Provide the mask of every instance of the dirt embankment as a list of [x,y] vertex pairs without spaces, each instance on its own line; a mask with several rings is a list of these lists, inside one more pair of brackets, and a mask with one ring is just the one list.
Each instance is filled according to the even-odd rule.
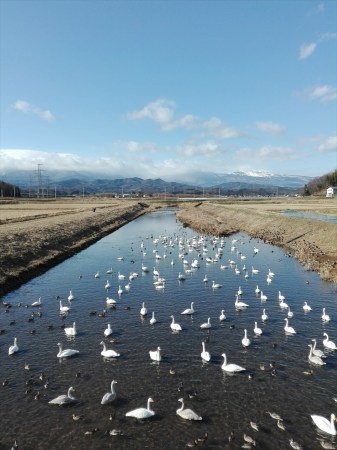
[[[283,248],[302,263],[307,269],[318,272],[322,279],[337,283],[337,224],[308,219],[287,216],[282,213],[288,206],[275,207],[275,205],[258,203],[228,204],[206,202],[201,204],[181,204],[181,210],[177,216],[183,223],[199,232],[220,235],[229,235],[242,230],[253,237]],[[308,211],[312,210],[313,205],[308,204],[304,209]]]
[[0,296],[6,293],[68,258],[113,231],[146,212],[148,208],[147,204],[134,201],[111,201],[104,202],[97,200],[91,202],[73,203],[69,202],[24,202],[0,204]]

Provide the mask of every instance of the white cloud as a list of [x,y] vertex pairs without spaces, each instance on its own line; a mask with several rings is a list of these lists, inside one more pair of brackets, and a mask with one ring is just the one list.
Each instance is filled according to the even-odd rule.
[[237,150],[237,154],[240,158],[254,160],[255,162],[276,161],[289,161],[289,159],[296,159],[296,152],[292,149],[288,147],[277,147],[268,145],[257,149],[244,148]]
[[202,126],[206,130],[207,134],[217,139],[221,140],[231,138],[239,137],[241,134],[239,131],[224,124],[220,119],[216,117],[213,117],[207,121],[204,122]]
[[337,38],[337,33],[324,33],[318,38],[317,42],[312,42],[308,44],[305,43],[300,46],[299,57],[300,60],[304,60],[310,56],[316,51],[318,44],[320,44],[323,42],[335,39]]
[[172,131],[176,129],[193,130],[200,129],[207,136],[220,140],[237,137],[241,136],[241,132],[223,123],[219,118],[215,117],[205,121],[201,121],[197,116],[191,114],[187,114],[178,119],[174,117],[175,102],[164,99],[159,99],[148,104],[140,110],[133,111],[126,116],[130,120],[136,120],[149,119],[160,125],[161,129],[164,131]]
[[335,101],[337,98],[337,89],[327,85],[322,85],[324,86],[318,86],[314,88],[311,89],[308,93],[309,98],[313,99],[313,100],[317,99],[323,101],[323,102],[330,101]]
[[310,100],[316,100],[324,102],[336,101],[337,97],[337,89],[331,86],[327,85],[321,85],[323,86],[318,86],[310,88],[296,94],[297,95],[304,97]]
[[210,141],[208,142],[200,143],[196,144],[196,143],[187,144],[183,146],[178,147],[177,151],[187,157],[196,156],[201,156],[212,157],[217,154],[221,153],[221,147],[217,143]]
[[307,58],[312,54],[313,54],[316,49],[317,45],[317,43],[313,42],[314,43],[307,44],[303,44],[300,46],[299,59],[302,60],[306,59]]
[[269,121],[265,122],[257,122],[256,125],[259,130],[269,133],[278,135],[284,133],[285,129],[282,125],[276,123],[270,122],[272,121]]
[[37,116],[41,119],[45,121],[50,122],[54,121],[55,119],[54,115],[48,110],[43,110],[23,100],[18,100],[11,106],[16,110],[26,114],[32,114]]
[[148,119],[152,120],[160,125],[164,129],[168,124],[172,123],[174,114],[175,102],[165,99],[159,99],[150,103],[140,110],[137,110],[130,113],[127,116],[129,120],[135,120]]
[[328,137],[319,145],[318,150],[320,152],[337,152],[337,136],[331,136],[329,137]]

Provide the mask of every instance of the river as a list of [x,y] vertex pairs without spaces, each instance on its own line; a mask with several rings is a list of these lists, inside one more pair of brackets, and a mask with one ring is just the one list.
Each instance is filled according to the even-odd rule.
[[[321,281],[318,275],[308,271],[282,250],[240,233],[222,240],[200,235],[188,228],[183,228],[176,219],[174,210],[161,210],[137,219],[1,299],[12,307],[1,306],[0,315],[1,418],[0,448],[10,448],[16,439],[20,449],[184,449],[187,444],[212,449],[239,449],[244,443],[244,433],[255,439],[257,448],[267,450],[290,448],[289,441],[293,439],[306,449],[319,449],[321,439],[337,445],[337,440],[319,433],[309,416],[313,413],[328,417],[337,410],[337,352],[326,351],[325,365],[321,367],[309,364],[308,356],[313,337],[321,350],[324,331],[337,345],[337,299],[335,285]],[[126,412],[145,405],[150,396],[155,417],[141,421],[125,416]],[[76,402],[64,407],[47,404],[52,399],[67,392],[70,386],[74,386]],[[194,410],[203,420],[193,422],[184,420],[175,414],[182,396],[186,407]],[[287,335],[284,330],[288,310],[280,307],[279,290],[295,315],[289,321],[297,335]],[[231,376],[221,369],[225,352],[229,361],[244,367],[245,371]],[[79,354],[67,359],[56,358],[59,341],[66,348],[79,349]],[[112,379],[116,381],[116,399],[110,405],[101,405],[102,396],[109,391]],[[102,341],[121,355],[108,361],[101,356]],[[243,292],[239,298],[250,306],[240,311],[235,308],[235,296],[240,287]],[[161,347],[162,362],[152,362],[148,351]],[[156,288],[153,267],[166,281],[163,289]],[[286,430],[280,429],[267,411],[280,414]],[[210,363],[203,362],[200,355],[203,341],[211,356]],[[67,339],[63,328],[72,326],[75,321],[78,334]],[[171,314],[182,327],[182,332],[173,333],[170,328]],[[13,356],[7,355],[15,336],[20,350]],[[67,315],[59,315],[59,300],[71,308]],[[194,302],[194,315],[186,316],[180,313]],[[246,328],[251,344],[245,349],[241,343]],[[321,319],[323,306],[332,319],[325,324]],[[263,302],[255,291],[257,285],[269,299]],[[116,300],[116,307],[107,308],[106,296]],[[255,320],[263,333],[260,337],[253,333]],[[118,429],[124,434],[111,437],[107,430]],[[107,339],[103,333],[109,323],[113,334]],[[212,327],[204,331],[199,327],[209,319]],[[141,317],[140,312],[143,301],[148,311],[147,316]],[[303,309],[304,300],[313,308],[306,314]],[[130,283],[130,290],[125,289],[131,272],[136,274]],[[270,318],[262,323],[261,315],[264,308]],[[153,310],[158,322],[154,325],[149,324]],[[43,305],[35,308],[30,305],[39,298]],[[226,320],[219,322],[221,309],[225,310]],[[198,259],[199,267],[190,269],[193,259]],[[72,302],[67,301],[70,289],[75,297]],[[212,280],[222,286],[212,290]],[[178,281],[179,272],[185,275],[185,281]],[[259,431],[252,429],[250,422],[257,423]],[[269,269],[275,274],[267,283]],[[118,281],[118,271],[127,279]],[[82,418],[73,421],[72,414]],[[260,272],[252,274],[252,266]],[[116,294],[120,285],[123,294]],[[142,271],[142,264],[150,271]],[[104,288],[108,280],[111,288]]]

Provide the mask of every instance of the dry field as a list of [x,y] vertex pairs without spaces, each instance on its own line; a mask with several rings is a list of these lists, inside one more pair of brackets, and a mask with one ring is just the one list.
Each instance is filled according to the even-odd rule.
[[[74,199],[26,200],[0,200],[0,295],[2,295],[60,262],[137,217],[159,207],[174,206],[172,201],[147,200],[143,203],[137,201],[109,198],[72,198]],[[178,216],[182,222],[199,232],[213,233],[219,235],[228,235],[237,231],[244,231],[250,235],[284,248],[303,263],[308,269],[318,271],[323,279],[337,281],[337,225],[316,220],[291,217],[282,214],[286,209],[332,215],[337,215],[337,204],[335,199],[315,198],[284,198],[285,199],[231,200],[210,202],[181,202]]]

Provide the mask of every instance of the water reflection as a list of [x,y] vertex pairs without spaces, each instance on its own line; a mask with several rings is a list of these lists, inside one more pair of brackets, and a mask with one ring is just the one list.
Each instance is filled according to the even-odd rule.
[[[336,323],[337,313],[336,291],[333,284],[322,282],[316,274],[307,271],[281,250],[240,234],[223,240],[208,236],[199,236],[191,230],[180,226],[172,211],[161,211],[138,219],[2,299],[13,306],[0,308],[1,329],[0,358],[2,380],[0,417],[2,426],[0,448],[10,448],[16,438],[21,449],[65,448],[70,449],[118,448],[179,449],[190,443],[207,448],[242,448],[245,433],[254,437],[258,449],[288,448],[291,437],[308,449],[320,448],[319,435],[309,415],[316,414],[328,417],[336,408],[337,351],[327,352],[323,345],[324,331],[337,343]],[[126,412],[146,404],[148,397],[153,397],[154,418],[141,422],[125,416]],[[66,407],[55,408],[48,405],[48,401],[67,391],[71,385],[76,389],[76,402]],[[327,356],[323,368],[308,363],[309,345],[313,337]],[[180,397],[204,419],[192,423],[177,416]],[[279,290],[295,315],[288,323],[296,329],[296,335],[287,336],[284,329],[288,310],[280,307]],[[111,404],[101,406],[101,399],[113,380],[117,381],[117,397]],[[58,342],[80,351],[74,358],[56,358]],[[244,367],[246,371],[232,375],[222,370],[225,352],[230,363]],[[101,342],[121,356],[114,358],[103,357]],[[162,361],[152,361],[148,352],[161,347]],[[242,310],[235,309],[235,295],[242,290],[239,300],[250,305]],[[7,349],[18,338],[19,352],[9,358]],[[277,412],[283,419],[285,432],[267,412]],[[201,359],[202,341],[211,355],[210,363]],[[64,330],[76,322],[77,336],[67,336]],[[177,333],[171,330],[172,315],[183,330]],[[243,349],[242,341],[245,328],[252,344]],[[60,300],[71,308],[67,314],[60,315]],[[321,319],[323,306],[331,317],[330,322],[324,323]],[[157,277],[165,278],[164,289],[156,289]],[[211,329],[203,330],[199,326],[209,318]],[[304,300],[311,304],[312,310],[305,314],[303,307]],[[255,320],[262,331],[261,337],[254,335]],[[29,306],[40,297],[43,304],[35,309]],[[193,303],[194,314],[180,315]],[[264,300],[255,291],[257,285],[268,298]],[[147,316],[140,316],[142,302],[147,307]],[[107,325],[111,323],[112,335],[104,337]],[[269,268],[276,274],[268,284]],[[222,322],[219,318],[222,308],[227,316]],[[260,320],[264,308],[269,320]],[[150,322],[153,311],[157,321],[153,326]],[[259,431],[252,429],[250,422],[257,423]],[[42,313],[29,320],[33,311]],[[222,287],[212,289],[213,280]],[[75,298],[68,302],[70,289]],[[179,280],[179,272],[185,276],[185,281]],[[114,429],[123,433],[109,434]],[[119,285],[124,293],[118,295]],[[198,267],[191,267],[197,259]],[[110,306],[107,298],[114,300]]]

